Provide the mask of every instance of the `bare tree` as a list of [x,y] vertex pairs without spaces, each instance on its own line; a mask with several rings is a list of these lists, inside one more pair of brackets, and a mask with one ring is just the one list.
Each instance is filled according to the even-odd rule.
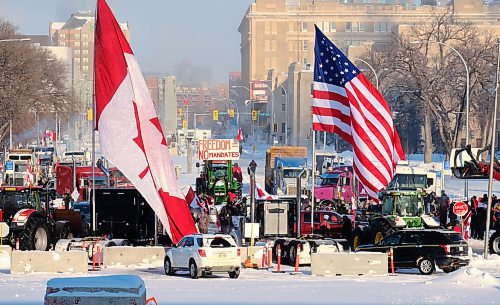
[[[70,89],[66,87],[65,65],[44,49],[37,47],[25,42],[10,42],[8,43],[0,43],[0,103],[2,111],[0,113],[0,142],[3,142],[8,130],[8,122],[12,119],[14,131],[19,132],[32,128],[34,120],[35,111],[39,117],[48,116],[55,112],[65,113],[69,110],[71,103]],[[19,34],[14,24],[0,20],[0,39],[16,38]]]
[[[492,96],[494,74],[495,40],[492,34],[484,31],[467,22],[456,22],[451,11],[435,16],[432,22],[400,28],[398,32],[394,32],[386,47],[381,50],[374,50],[366,56],[383,71],[380,78],[382,91],[397,88],[398,92],[388,96],[390,101],[402,118],[409,118],[413,120],[412,125],[421,124],[422,131],[424,159],[427,163],[432,161],[432,153],[437,149],[449,155],[452,148],[464,145],[460,140],[464,138],[466,103],[466,76],[464,64],[456,53],[444,45],[435,43],[440,42],[453,47],[463,56],[469,69],[470,85],[470,122],[477,122],[482,132],[483,145],[489,136],[487,132],[490,121],[486,113],[490,108]],[[420,41],[419,45],[410,43]],[[419,113],[413,113],[416,107]]]

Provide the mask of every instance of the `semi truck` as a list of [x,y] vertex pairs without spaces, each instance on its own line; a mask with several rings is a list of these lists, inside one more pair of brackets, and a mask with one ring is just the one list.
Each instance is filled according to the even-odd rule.
[[283,146],[274,146],[269,149],[266,152],[265,177],[265,191],[271,194],[275,194],[276,177],[275,164],[276,158],[280,158],[283,160],[286,158],[307,158],[307,147]]

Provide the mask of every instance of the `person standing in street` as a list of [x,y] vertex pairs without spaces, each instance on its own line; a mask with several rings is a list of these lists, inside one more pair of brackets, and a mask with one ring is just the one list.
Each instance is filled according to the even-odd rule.
[[440,226],[446,228],[447,226],[448,215],[449,203],[449,198],[446,194],[444,189],[441,192],[441,196],[437,199],[439,206],[439,212]]

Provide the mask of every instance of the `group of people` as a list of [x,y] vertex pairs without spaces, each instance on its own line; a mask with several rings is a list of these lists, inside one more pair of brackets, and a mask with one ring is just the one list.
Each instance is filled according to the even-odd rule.
[[[443,227],[453,229],[459,225],[457,216],[453,211],[454,206],[456,203],[452,202],[444,190],[442,190],[439,197],[433,192],[426,196],[425,200],[424,200],[426,213],[435,216],[439,217],[440,225]],[[473,196],[468,203],[470,213],[467,213],[463,220],[465,222],[470,223],[470,238],[482,240],[484,239],[488,211],[487,210],[488,197],[485,193],[479,200],[477,196]],[[494,194],[492,197],[492,204],[490,228],[499,229],[500,223],[500,201]]]
[[222,232],[228,234],[237,226],[233,222],[233,216],[246,216],[246,204],[247,198],[243,197],[240,202],[237,200],[237,196],[230,192],[228,195],[229,199],[226,205],[222,207],[219,216],[220,224]]

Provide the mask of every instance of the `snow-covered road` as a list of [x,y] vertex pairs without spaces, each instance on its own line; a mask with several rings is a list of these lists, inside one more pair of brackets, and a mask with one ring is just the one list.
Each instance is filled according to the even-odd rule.
[[[187,275],[165,276],[161,268],[113,269],[105,269],[90,275],[131,274],[139,275],[146,282],[147,297],[155,297],[159,304],[313,304],[497,304],[500,300],[499,296],[500,284],[500,257],[494,256],[489,262],[476,257],[469,268],[463,268],[451,274],[445,274],[440,271],[430,276],[423,276],[412,270],[392,276],[324,277],[309,275],[309,267],[302,267],[303,275],[276,274],[266,270],[243,270],[238,280],[229,279],[226,275],[218,275],[192,281]],[[0,272],[0,304],[42,304],[47,280],[55,275],[12,275]],[[290,266],[284,269],[290,271]]]

